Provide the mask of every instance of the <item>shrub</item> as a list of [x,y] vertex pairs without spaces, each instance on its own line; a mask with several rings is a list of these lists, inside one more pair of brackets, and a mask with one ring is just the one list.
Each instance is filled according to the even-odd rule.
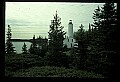
[[43,64],[42,58],[40,56],[31,54],[12,54],[8,55],[10,54],[5,54],[5,71],[6,69],[5,74],[6,72],[9,76],[10,74],[7,73],[10,72],[8,73],[12,72],[10,73],[17,71],[15,70],[30,68],[28,67],[38,66],[42,66]]
[[41,67],[34,67],[27,69],[23,70],[23,72],[20,71],[22,70],[20,70],[15,73],[14,73],[13,77],[66,77],[81,78],[105,78],[101,76],[103,75],[88,72],[80,70],[71,69],[67,69],[63,67],[57,67],[51,66],[53,67],[47,66],[43,66]]

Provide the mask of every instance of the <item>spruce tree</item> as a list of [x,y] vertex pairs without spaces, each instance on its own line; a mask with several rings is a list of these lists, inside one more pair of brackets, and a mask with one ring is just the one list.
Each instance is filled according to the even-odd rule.
[[35,37],[35,35],[34,35],[32,40],[32,44],[30,46],[29,52],[32,54],[38,54],[38,49]]
[[[74,37],[78,43],[78,47],[79,49],[83,51],[84,49],[86,46],[85,45],[86,39],[85,35],[86,37],[85,29],[84,31],[84,27],[81,23],[81,25],[78,30],[75,34]],[[83,50],[82,50],[82,49],[83,49]]]
[[[96,38],[98,39],[100,44],[99,47],[100,45],[103,49],[103,51],[112,51],[116,53],[118,50],[119,49],[115,46],[120,45],[116,43],[118,43],[118,38],[116,37],[118,32],[117,29],[117,9],[114,3],[106,3],[102,6],[104,7],[101,7],[101,11],[100,8],[96,9],[96,10],[93,17],[94,21],[93,26],[95,28],[97,27],[98,28],[97,31],[99,33],[95,34],[98,36]],[[97,20],[99,21],[96,21]],[[95,29],[94,30],[95,32]]]
[[9,24],[8,27],[8,31],[6,35],[7,35],[6,45],[5,52],[8,54],[10,54],[14,52],[15,50],[14,51],[15,46],[14,48],[13,45],[11,41],[12,33],[11,32],[11,28]]
[[115,63],[116,65],[116,57],[118,57],[117,54],[119,51],[118,46],[120,46],[118,37],[115,36],[118,36],[117,21],[117,8],[114,3],[105,3],[103,7],[102,6],[102,10],[101,13],[102,11],[101,17],[102,21],[101,22],[101,32],[104,37],[102,37],[102,39],[104,43],[103,43],[105,51],[105,54],[107,54],[106,57],[107,57],[107,61],[109,61],[108,64],[109,64],[107,70],[107,74],[110,78],[111,77],[115,76],[114,72],[115,73],[113,70],[116,70],[115,66],[116,67]]
[[29,53],[32,54],[34,54],[33,45],[34,44],[31,44],[29,49]]
[[74,36],[76,40],[78,43],[78,51],[77,49],[78,56],[76,53],[76,58],[73,60],[77,62],[73,62],[76,63],[77,68],[81,69],[85,69],[86,67],[86,59],[87,53],[86,55],[88,43],[87,36],[87,32],[85,30],[83,25],[81,24],[80,28],[78,30],[75,34],[75,36]]
[[63,45],[64,35],[67,34],[63,31],[62,31],[64,27],[62,26],[61,25],[61,21],[60,23],[61,19],[58,15],[57,12],[56,13],[53,20],[51,22],[50,29],[48,33],[49,33],[49,52],[52,54],[56,53],[56,54],[61,51],[62,51]]
[[[97,27],[98,28],[97,31],[98,33],[95,35],[99,36],[95,38],[98,39],[93,42],[95,47],[96,44],[96,48],[97,49],[93,49],[95,50],[99,53],[97,54],[100,59],[98,60],[99,62],[98,71],[103,73],[105,75],[110,77],[114,76],[110,73],[114,73],[111,71],[114,69],[115,63],[115,53],[119,52],[118,51],[118,48],[116,46],[120,44],[116,44],[119,42],[118,41],[116,37],[118,32],[117,29],[117,9],[114,3],[106,3],[102,6],[104,7],[101,7],[101,10],[99,9],[96,10],[99,11],[99,16],[97,12],[95,12],[93,17],[94,21],[93,26],[95,28]],[[96,43],[97,45],[99,42],[99,44],[97,47]],[[94,30],[95,32],[95,29]]]
[[100,20],[101,11],[98,5],[98,8],[94,10],[93,17],[92,17],[94,21],[92,25],[93,26],[95,27],[93,28],[98,28],[100,26],[100,22],[101,18]]
[[27,53],[27,46],[24,42],[22,49],[22,53],[25,54]]
[[[105,36],[101,38],[104,40],[104,43],[105,47],[104,45],[105,50],[112,50],[110,51],[115,50],[115,52],[117,48],[115,47],[117,46],[116,43],[118,42],[116,42],[118,38],[116,37],[118,32],[117,29],[117,9],[114,3],[108,3],[104,4],[104,6],[102,7],[101,14],[100,19],[101,17],[101,27],[100,25],[101,29],[102,36]],[[113,45],[110,45],[111,44]]]
[[60,23],[61,19],[58,15],[56,10],[56,13],[53,20],[51,22],[50,29],[48,33],[49,33],[49,42],[48,49],[48,53],[45,57],[45,59],[49,62],[46,64],[57,66],[67,66],[64,64],[68,63],[65,61],[67,61],[66,56],[67,55],[63,54],[63,45],[64,35],[66,34],[63,30],[63,28],[65,27],[61,26],[61,21]]

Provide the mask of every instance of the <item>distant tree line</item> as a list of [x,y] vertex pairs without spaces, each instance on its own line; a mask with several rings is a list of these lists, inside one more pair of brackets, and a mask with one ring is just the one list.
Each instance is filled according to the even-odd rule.
[[[95,9],[93,15],[93,20],[94,20],[93,24],[90,24],[89,22],[89,29],[87,30],[85,30],[83,25],[81,23],[80,27],[77,32],[74,33],[74,37],[76,40],[78,44],[78,48],[72,48],[70,51],[69,55],[66,54],[67,50],[66,47],[63,47],[63,40],[65,39],[64,36],[66,34],[63,30],[63,28],[65,27],[61,26],[61,19],[58,15],[56,11],[56,13],[53,20],[51,20],[50,31],[49,29],[48,35],[49,33],[48,42],[48,47],[46,50],[45,48],[41,49],[40,47],[37,47],[36,42],[33,42],[30,47],[29,51],[27,51],[27,47],[25,43],[23,45],[22,50],[24,54],[28,53],[29,52],[31,54],[36,54],[42,57],[45,65],[54,66],[60,66],[68,68],[72,68],[81,70],[85,70],[102,74],[103,75],[106,77],[114,77],[116,72],[116,57],[118,52],[119,54],[119,48],[116,46],[119,46],[120,42],[118,39],[117,35],[118,31],[117,26],[117,6],[113,3],[105,3],[103,6],[103,7]],[[8,40],[11,39],[10,27],[9,27],[7,35],[6,49],[6,53],[9,53],[14,52],[14,47],[12,47],[12,43]]]

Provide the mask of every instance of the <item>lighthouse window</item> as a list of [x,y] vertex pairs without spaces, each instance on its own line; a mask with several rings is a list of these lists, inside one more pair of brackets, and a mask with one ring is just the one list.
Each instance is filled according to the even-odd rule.
[[72,41],[73,43],[73,38]]
[[68,41],[69,43],[69,38]]

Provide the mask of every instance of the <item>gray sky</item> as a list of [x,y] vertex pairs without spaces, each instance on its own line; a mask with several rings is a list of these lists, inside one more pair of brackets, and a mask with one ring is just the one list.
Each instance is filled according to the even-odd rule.
[[73,21],[74,31],[77,31],[79,28],[80,24],[83,24],[85,29],[88,29],[88,24],[93,22],[92,16],[94,11],[97,7],[99,5],[100,7],[103,6],[104,3],[77,3],[59,2],[55,3],[57,2],[6,2],[5,17],[5,32],[7,32],[7,25],[9,24],[11,26],[12,30],[12,38],[33,38],[31,37],[35,34],[36,36],[40,35],[44,37],[48,37],[49,26],[51,23],[52,18],[53,20],[53,15],[55,15],[57,9],[58,15],[61,19],[61,23],[64,28],[63,30],[67,32],[68,24],[69,20],[71,20]]

